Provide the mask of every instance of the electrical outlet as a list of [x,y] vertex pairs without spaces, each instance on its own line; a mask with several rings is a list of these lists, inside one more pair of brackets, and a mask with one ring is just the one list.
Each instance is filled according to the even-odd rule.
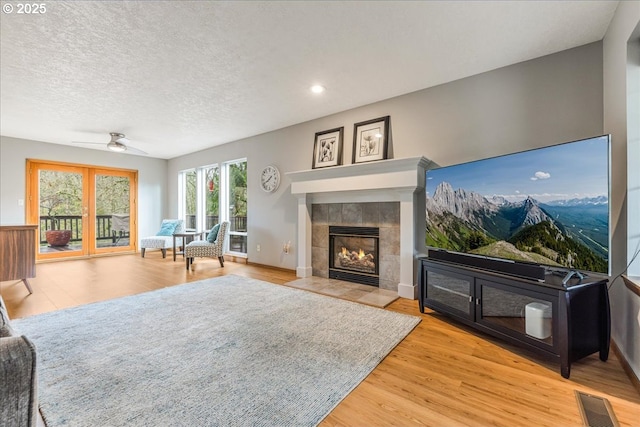
[[256,248],[257,252],[260,252],[261,250],[261,246],[259,243]]

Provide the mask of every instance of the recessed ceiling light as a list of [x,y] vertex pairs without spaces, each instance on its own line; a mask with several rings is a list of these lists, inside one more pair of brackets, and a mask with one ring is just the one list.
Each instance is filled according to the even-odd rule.
[[318,94],[323,92],[327,89],[321,85],[315,85],[311,86],[310,90],[314,93]]

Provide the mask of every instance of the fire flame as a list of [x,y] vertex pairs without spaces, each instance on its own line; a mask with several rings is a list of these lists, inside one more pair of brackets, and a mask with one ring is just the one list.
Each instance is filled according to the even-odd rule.
[[[365,253],[362,249],[360,249],[359,248],[358,259],[362,260],[361,259],[365,258],[366,254]],[[341,250],[341,255],[344,256],[348,256],[350,252],[344,247],[342,247]]]

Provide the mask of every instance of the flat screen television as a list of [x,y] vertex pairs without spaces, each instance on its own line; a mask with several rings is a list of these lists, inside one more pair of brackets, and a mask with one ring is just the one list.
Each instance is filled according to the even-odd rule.
[[609,273],[610,220],[609,199],[610,136],[606,135],[487,159],[429,170],[426,174],[426,244],[429,248],[501,260],[508,260],[545,266],[550,270]]

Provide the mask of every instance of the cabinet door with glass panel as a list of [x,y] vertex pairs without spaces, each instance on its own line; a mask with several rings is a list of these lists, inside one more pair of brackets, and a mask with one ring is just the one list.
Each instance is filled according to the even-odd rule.
[[518,339],[526,341],[540,348],[552,351],[556,348],[556,332],[557,326],[554,320],[558,318],[557,313],[557,295],[533,291],[481,279],[476,279],[476,322]]
[[435,309],[454,314],[472,321],[474,318],[473,293],[474,287],[474,278],[470,276],[447,270],[447,269],[429,266],[428,268],[423,268],[423,273],[426,285],[424,288],[425,295],[420,295],[421,303]]

